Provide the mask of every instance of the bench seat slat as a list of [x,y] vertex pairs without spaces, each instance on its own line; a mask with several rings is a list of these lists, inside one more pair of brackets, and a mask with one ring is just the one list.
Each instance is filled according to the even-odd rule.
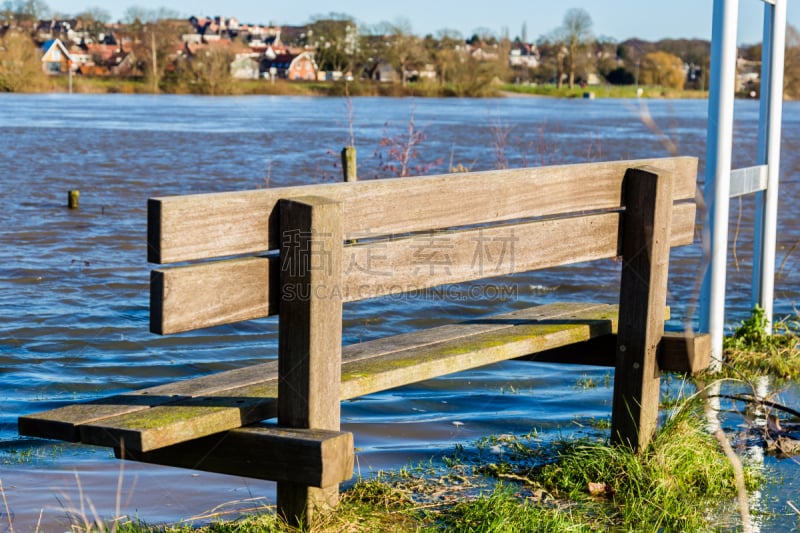
[[[464,324],[465,328],[477,332],[397,351],[386,352],[376,356],[362,355],[355,359],[344,359],[342,367],[342,401],[368,394],[498,362],[612,333],[616,330],[615,306],[601,305],[587,311],[576,311],[564,316],[536,321],[525,319],[523,313],[507,319],[500,318],[488,319],[494,330],[487,330],[484,324]],[[84,443],[116,447],[124,439],[126,449],[145,452],[257,422],[275,416],[277,405],[277,376],[262,383],[163,406],[81,426],[81,439]]]
[[277,361],[270,361],[246,367],[157,386],[77,404],[73,404],[40,413],[19,417],[19,432],[24,435],[75,442],[80,440],[79,426],[109,418],[148,409],[162,404],[188,398],[213,394],[228,389],[259,383],[262,375],[277,375]]
[[[282,430],[271,425],[255,424],[144,453],[128,451],[124,454],[126,458],[155,464],[256,477],[273,480],[290,481],[298,476],[293,470],[294,460],[286,462],[269,460],[275,450],[288,449],[294,453],[295,439],[282,440],[281,431],[295,432],[324,433],[318,430]],[[709,359],[709,335],[677,332],[666,332],[659,348],[659,365],[662,370],[686,373],[698,372],[708,367]],[[594,338],[588,341],[536,353],[521,359],[534,361],[615,366],[616,335],[611,334]],[[337,472],[348,479],[353,468],[342,467],[336,470],[344,459],[352,460],[352,445],[331,460],[331,474]],[[316,486],[327,486],[315,477],[308,484]],[[264,440],[264,432],[280,438],[273,440]],[[116,449],[118,458],[122,455],[121,450]],[[305,460],[306,455],[300,455],[299,460]]]
[[[343,399],[349,399],[366,393],[415,382],[445,373],[477,367],[497,361],[524,356],[529,351],[542,350],[612,332],[615,328],[616,306],[580,303],[556,303],[520,310],[504,314],[376,340],[345,347],[343,353]],[[29,423],[19,425],[21,433],[41,437],[60,438],[68,415],[74,414],[72,429],[85,443],[118,446],[121,437],[129,450],[145,451],[252,423],[274,416],[276,406],[277,366],[275,361],[267,363],[144,390],[138,393],[158,391],[158,395],[150,394],[154,402],[131,406],[127,395],[117,396],[119,416],[100,417],[93,413],[96,401],[25,417]],[[410,365],[421,357],[440,363],[427,363],[426,370],[410,371]],[[480,355],[464,357],[464,345],[479,349]],[[522,338],[538,334],[541,338],[529,340]],[[176,398],[169,393],[179,390]],[[81,405],[86,407],[85,411],[77,410]]]

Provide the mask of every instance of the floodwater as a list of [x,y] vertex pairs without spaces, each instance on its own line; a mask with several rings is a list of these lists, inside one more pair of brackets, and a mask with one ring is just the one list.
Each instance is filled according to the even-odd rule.
[[[358,149],[360,178],[371,179],[392,174],[392,145],[408,144],[410,124],[415,129],[412,168],[431,174],[460,166],[471,170],[667,156],[673,142],[679,154],[700,157],[702,177],[708,103],[698,100],[637,102],[618,100],[555,100],[538,98],[466,99],[313,98],[285,97],[213,98],[186,96],[96,95],[0,95],[0,182],[3,226],[0,236],[0,477],[8,506],[0,506],[0,530],[33,531],[63,531],[70,515],[110,517],[121,513],[151,522],[198,519],[222,504],[216,512],[245,509],[274,502],[274,486],[269,482],[115,461],[108,450],[18,437],[16,417],[74,402],[237,367],[276,356],[277,333],[275,320],[261,320],[166,337],[148,333],[148,268],[145,249],[146,199],[155,196],[251,189],[340,179],[338,151],[353,139]],[[342,407],[343,427],[355,432],[358,471],[362,474],[436,457],[489,434],[538,432],[543,441],[576,433],[604,434],[592,427],[610,418],[612,371],[600,368],[509,362],[346,402]],[[619,266],[610,261],[495,279],[514,288],[513,296],[474,303],[442,294],[373,300],[345,306],[345,344],[551,301],[615,301]],[[800,196],[800,103],[786,103],[785,108],[775,310],[778,316],[794,314],[800,295],[800,231],[796,209]],[[726,320],[732,327],[749,314],[753,201],[731,201],[731,256]],[[674,329],[694,319],[703,247],[696,245],[673,251],[669,292]],[[798,525],[785,503],[797,495],[798,464],[767,457],[763,461],[777,481],[758,497],[760,507],[777,515],[760,520],[762,530],[780,530]],[[739,101],[736,114],[734,167],[755,165],[758,102]],[[80,189],[80,210],[66,210],[67,191]],[[780,393],[783,404],[797,403],[800,393],[796,386]],[[642,113],[649,113],[658,128],[645,126]],[[733,430],[742,419],[730,415],[725,423]],[[675,378],[664,387],[681,388]]]

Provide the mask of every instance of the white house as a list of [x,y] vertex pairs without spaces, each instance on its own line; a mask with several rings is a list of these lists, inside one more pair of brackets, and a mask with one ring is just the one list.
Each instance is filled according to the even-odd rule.
[[72,61],[68,50],[60,39],[50,39],[43,44],[41,49],[43,53],[41,61],[45,73],[53,75],[61,74],[69,72]]

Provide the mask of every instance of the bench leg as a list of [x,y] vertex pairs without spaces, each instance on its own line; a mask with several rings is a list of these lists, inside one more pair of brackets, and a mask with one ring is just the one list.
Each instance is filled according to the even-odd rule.
[[[340,427],[342,298],[340,293],[341,283],[343,244],[340,204],[322,198],[309,197],[280,201],[281,251],[281,296],[279,314],[279,363],[278,422],[281,427],[321,429],[338,431]],[[315,488],[288,482],[278,482],[277,510],[290,524],[307,526],[318,509],[335,506],[338,500],[338,484],[329,487]]]
[[277,486],[277,511],[291,526],[306,528],[314,518],[317,512],[335,508],[338,504],[339,494],[338,484],[331,487],[322,488],[308,487],[291,483],[279,482]]
[[664,318],[670,245],[672,201],[672,181],[670,175],[659,175],[645,170],[631,169],[626,172],[624,188],[625,208],[622,232],[622,253],[623,257],[612,415],[612,442],[628,446],[637,451],[648,445],[656,429],[659,403],[660,373],[657,362],[656,353],[664,331]]

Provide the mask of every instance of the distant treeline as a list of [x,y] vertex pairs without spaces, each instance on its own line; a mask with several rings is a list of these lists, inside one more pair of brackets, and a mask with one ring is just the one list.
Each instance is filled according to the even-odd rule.
[[[274,83],[277,79],[315,81],[351,85],[354,90],[381,94],[406,93],[409,86],[419,93],[464,96],[494,95],[500,83],[565,86],[610,85],[657,86],[674,89],[707,90],[711,43],[695,39],[667,39],[655,42],[633,39],[620,42],[594,35],[592,17],[583,9],[567,9],[561,25],[531,40],[524,24],[516,37],[481,29],[467,37],[449,29],[423,36],[415,35],[407,22],[384,23],[369,27],[359,26],[351,15],[337,13],[315,16],[304,26],[244,25],[234,18],[180,18],[169,10],[128,9],[122,21],[112,23],[108,12],[98,7],[70,16],[54,14],[42,0],[6,0],[0,13],[0,91],[47,91],[64,83],[53,83],[56,76],[68,74],[105,80],[91,87],[154,92],[183,92],[209,94],[282,91],[286,89],[253,87],[253,83]],[[740,48],[739,92],[758,92],[761,45]],[[786,92],[788,97],[800,97],[800,36],[795,28],[789,28],[786,61]],[[42,56],[47,45],[57,38],[63,45],[69,60],[58,66]],[[369,88],[373,85],[397,85],[405,89]],[[302,61],[307,62],[302,72],[294,66]]]

